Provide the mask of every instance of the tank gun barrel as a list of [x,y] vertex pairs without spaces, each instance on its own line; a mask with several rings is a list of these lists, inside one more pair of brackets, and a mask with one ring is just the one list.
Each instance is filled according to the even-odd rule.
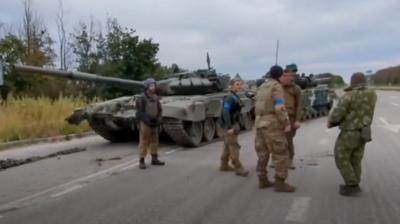
[[62,71],[54,69],[43,68],[34,66],[22,65],[14,65],[15,69],[21,73],[32,74],[41,74],[61,78],[86,81],[92,82],[109,84],[126,87],[133,88],[143,88],[144,84],[140,81],[136,81],[112,77],[108,77],[87,73],[75,71]]

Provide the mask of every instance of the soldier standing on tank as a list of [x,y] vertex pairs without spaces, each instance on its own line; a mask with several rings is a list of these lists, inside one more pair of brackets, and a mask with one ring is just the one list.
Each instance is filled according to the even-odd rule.
[[[240,150],[240,146],[238,142],[238,134],[240,130],[239,120],[242,106],[242,102],[237,94],[241,89],[241,80],[232,79],[230,83],[230,91],[228,95],[223,102],[223,111],[222,115],[226,130],[224,136],[224,146],[223,151],[221,157],[221,162],[220,171],[235,171],[235,174],[241,176],[248,176],[248,171],[244,169],[241,162],[239,158]],[[233,167],[228,164],[230,159]]]
[[280,80],[284,90],[284,94],[285,106],[287,110],[291,127],[291,131],[287,134],[287,138],[289,150],[289,169],[295,169],[294,158],[294,147],[293,140],[297,129],[300,128],[300,124],[302,113],[302,104],[301,89],[294,81],[297,70],[297,64],[291,64],[286,66],[286,68]]
[[[255,123],[256,127],[255,147],[258,158],[257,168],[259,180],[259,187],[260,189],[269,187],[274,185],[274,190],[277,192],[294,192],[296,188],[284,182],[288,176],[289,154],[288,145],[286,135],[290,132],[291,128],[287,112],[285,107],[284,96],[284,91],[278,79],[283,75],[283,69],[279,66],[276,65],[271,67],[269,72],[270,76],[259,88],[256,95],[256,103],[255,107],[256,119]],[[270,153],[275,164],[275,184],[268,180],[267,171],[267,166],[270,155]]]
[[138,120],[140,121],[139,126],[139,152],[140,156],[139,167],[141,169],[146,169],[145,158],[148,152],[150,151],[152,159],[151,162],[152,165],[165,165],[165,162],[160,161],[158,158],[158,146],[159,138],[158,140],[159,127],[161,123],[162,114],[162,110],[159,98],[156,94],[156,81],[151,78],[144,81],[145,90],[143,94],[137,99],[136,103],[137,113],[136,115]]
[[375,106],[377,98],[375,91],[371,89],[366,88],[366,83],[364,73],[354,73],[351,78],[351,85],[345,90],[345,94],[340,98],[338,103],[329,116],[327,124],[328,129],[337,126],[338,126],[341,131],[336,141],[334,152],[336,165],[344,179],[345,185],[340,185],[339,192],[342,195],[349,196],[361,192],[360,184],[361,172],[361,162],[364,154],[365,144],[371,140],[371,125],[373,118]]

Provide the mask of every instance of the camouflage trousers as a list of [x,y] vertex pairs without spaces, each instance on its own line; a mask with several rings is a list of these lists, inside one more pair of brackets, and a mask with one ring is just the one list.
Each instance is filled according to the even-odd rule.
[[238,142],[238,134],[236,133],[231,133],[225,132],[224,137],[224,145],[221,157],[221,163],[227,165],[230,159],[235,169],[240,169],[243,167],[240,161],[239,157],[240,147],[241,147]]
[[288,175],[289,155],[287,139],[285,134],[282,130],[278,130],[265,127],[255,129],[256,130],[255,145],[255,149],[258,157],[257,170],[259,176],[267,176],[267,166],[269,159],[270,153],[272,156],[272,160],[275,164],[275,176],[282,179],[286,179]]
[[289,158],[291,160],[293,160],[294,156],[295,152],[294,154],[294,145],[293,140],[296,134],[296,129],[294,129],[292,128],[290,132],[286,134],[287,142],[288,142]]
[[150,151],[151,154],[157,154],[158,152],[158,144],[159,140],[158,135],[158,128],[151,127],[147,125],[143,122],[140,122],[139,135],[139,150],[140,158],[145,158],[149,151]]
[[334,152],[336,165],[340,172],[343,178],[346,185],[356,185],[360,183],[360,180],[362,168],[361,162],[364,154],[365,143],[361,138],[361,131],[341,131],[336,141]]

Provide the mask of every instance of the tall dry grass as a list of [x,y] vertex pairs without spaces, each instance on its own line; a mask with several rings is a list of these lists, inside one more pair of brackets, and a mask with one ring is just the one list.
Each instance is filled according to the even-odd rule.
[[0,104],[0,142],[5,142],[18,140],[38,138],[77,133],[81,133],[90,130],[89,125],[85,122],[78,126],[68,124],[64,119],[72,113],[75,108],[83,106],[87,103],[82,99],[64,97],[60,96],[56,101],[45,97],[35,98],[24,97],[20,98],[9,97],[6,103]]

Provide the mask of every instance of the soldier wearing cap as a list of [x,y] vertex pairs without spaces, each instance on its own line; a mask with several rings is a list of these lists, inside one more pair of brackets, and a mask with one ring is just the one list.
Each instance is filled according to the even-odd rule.
[[166,164],[158,159],[158,140],[159,127],[161,123],[162,114],[162,110],[159,98],[156,94],[156,81],[151,78],[144,81],[145,90],[143,94],[136,100],[136,107],[137,111],[136,116],[139,121],[139,152],[140,156],[139,167],[141,169],[146,169],[145,158],[149,151],[152,157],[151,162],[152,165],[164,165]]
[[[295,192],[295,188],[285,182],[288,176],[289,154],[288,145],[286,135],[290,132],[291,127],[285,105],[284,98],[284,91],[278,79],[283,75],[283,69],[279,66],[275,65],[270,68],[270,75],[260,87],[257,92],[255,101],[256,127],[255,147],[258,158],[257,168],[259,180],[259,188],[266,188],[274,185],[274,190],[277,192]],[[267,171],[267,166],[270,155],[275,164],[275,184],[268,180]]]
[[361,163],[364,153],[365,146],[367,142],[371,141],[371,123],[372,123],[377,96],[374,90],[366,88],[366,83],[364,73],[354,73],[351,78],[351,86],[345,89],[345,94],[339,99],[338,103],[329,116],[327,124],[328,129],[337,126],[340,128],[340,133],[336,141],[334,152],[336,165],[340,172],[344,180],[345,184],[339,186],[339,192],[341,195],[348,196],[361,192],[360,184],[361,172]]

